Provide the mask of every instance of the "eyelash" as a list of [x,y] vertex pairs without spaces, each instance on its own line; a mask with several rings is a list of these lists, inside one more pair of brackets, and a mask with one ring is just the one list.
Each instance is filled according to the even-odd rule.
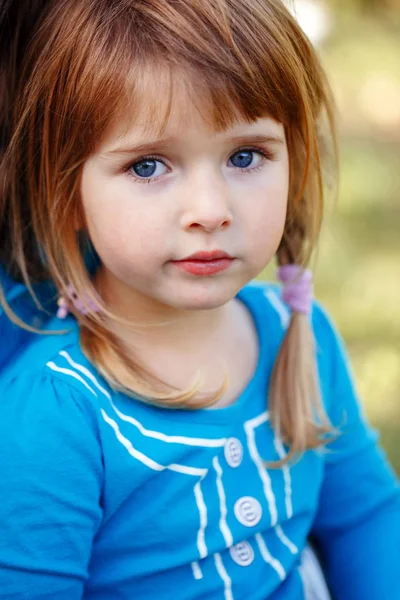
[[[261,163],[257,167],[249,168],[234,167],[242,173],[246,174],[258,172],[264,166],[265,162],[271,162],[276,160],[276,154],[270,150],[263,149],[255,147],[241,147],[234,151],[230,156],[231,157],[241,151],[251,151],[260,155],[263,159]],[[163,159],[159,156],[153,155],[145,155],[130,163],[126,166],[124,170],[128,176],[132,178],[135,182],[146,184],[149,184],[156,181],[164,175],[156,177],[151,177],[147,179],[135,176],[132,172],[133,165],[146,160],[156,160],[164,163]]]

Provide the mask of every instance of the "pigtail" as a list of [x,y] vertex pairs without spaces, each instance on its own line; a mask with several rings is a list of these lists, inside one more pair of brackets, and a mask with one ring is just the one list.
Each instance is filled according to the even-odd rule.
[[[290,185],[287,216],[282,240],[277,253],[278,266],[295,265],[305,267],[309,263],[320,234],[326,193],[336,196],[338,172],[338,148],[335,134],[336,124],[335,104],[329,84],[312,46],[304,36],[298,39],[299,55],[304,67],[300,86],[305,92],[300,103],[299,127],[288,128],[287,133],[290,161]],[[292,315],[277,356],[271,376],[268,403],[272,424],[277,434],[289,448],[289,453],[269,466],[279,467],[311,448],[323,447],[338,436],[338,431],[334,428],[327,415],[321,394],[316,356],[316,345],[309,315],[292,309]]]
[[[320,447],[331,441],[335,432],[325,410],[321,395],[316,357],[315,339],[308,314],[293,311],[288,328],[283,339],[271,376],[269,395],[269,405],[272,424],[277,434],[290,448],[289,453],[269,466],[278,467],[303,453],[307,449]],[[304,261],[305,233],[300,221],[288,227],[282,240],[277,256],[279,266],[290,264],[300,264]]]

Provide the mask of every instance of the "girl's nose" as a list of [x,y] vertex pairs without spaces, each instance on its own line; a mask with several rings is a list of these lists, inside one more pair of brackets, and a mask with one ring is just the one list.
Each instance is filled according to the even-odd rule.
[[181,224],[182,228],[187,229],[201,228],[208,232],[212,232],[222,227],[227,227],[231,224],[232,220],[229,192],[227,184],[222,177],[203,177],[201,182],[198,181],[188,185],[187,193],[184,203],[184,211],[181,218]]

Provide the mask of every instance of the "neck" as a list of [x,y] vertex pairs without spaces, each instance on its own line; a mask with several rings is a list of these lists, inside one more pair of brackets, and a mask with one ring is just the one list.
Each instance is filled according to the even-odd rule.
[[243,304],[235,299],[218,308],[194,311],[180,310],[164,305],[117,282],[107,282],[100,273],[96,279],[98,291],[112,311],[127,323],[111,321],[111,328],[123,344],[126,351],[150,373],[158,379],[176,390],[188,390],[200,376],[202,382],[200,395],[197,399],[202,401],[204,393],[213,396],[228,379],[228,387],[216,406],[225,406],[233,402],[247,384],[256,367],[258,352],[258,341],[252,318]]

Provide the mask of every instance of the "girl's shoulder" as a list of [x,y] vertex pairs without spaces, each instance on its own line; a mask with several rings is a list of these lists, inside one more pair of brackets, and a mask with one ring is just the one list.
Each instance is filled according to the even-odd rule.
[[96,396],[90,386],[86,384],[88,377],[82,377],[82,371],[99,379],[94,367],[81,351],[78,325],[72,317],[64,321],[54,318],[47,321],[41,333],[29,333],[29,340],[21,346],[4,368],[0,370],[0,410],[4,412],[18,410],[31,412],[36,410],[53,412],[54,419],[59,419],[58,413],[63,413],[68,420],[67,413],[78,410],[86,415],[92,426],[97,419]]
[[74,318],[70,315],[65,321],[55,317],[57,309],[54,286],[49,282],[35,285],[35,295],[42,310],[38,306],[25,285],[13,280],[0,263],[0,283],[3,295],[11,309],[31,330],[14,324],[0,305],[0,399],[4,398],[4,390],[11,390],[8,396],[15,397],[20,389],[36,387],[40,381],[39,388],[44,390],[46,381],[68,382],[68,388],[83,390],[77,384],[77,377],[67,377],[69,364],[66,358],[74,359],[88,370],[94,371],[94,367],[88,361],[81,350],[79,336],[79,328]]
[[41,495],[46,486],[57,496],[60,482],[63,478],[68,490],[76,489],[78,494],[92,497],[100,490],[102,473],[102,455],[101,428],[96,398],[82,385],[72,377],[68,380],[62,369],[66,367],[61,362],[64,353],[73,356],[80,354],[79,343],[79,331],[71,329],[67,334],[37,334],[0,373],[0,453],[8,459],[1,464],[1,481],[9,479],[14,482],[12,471],[20,473],[24,486],[28,480],[34,484],[26,491],[27,497],[38,489],[41,503],[48,502]]

